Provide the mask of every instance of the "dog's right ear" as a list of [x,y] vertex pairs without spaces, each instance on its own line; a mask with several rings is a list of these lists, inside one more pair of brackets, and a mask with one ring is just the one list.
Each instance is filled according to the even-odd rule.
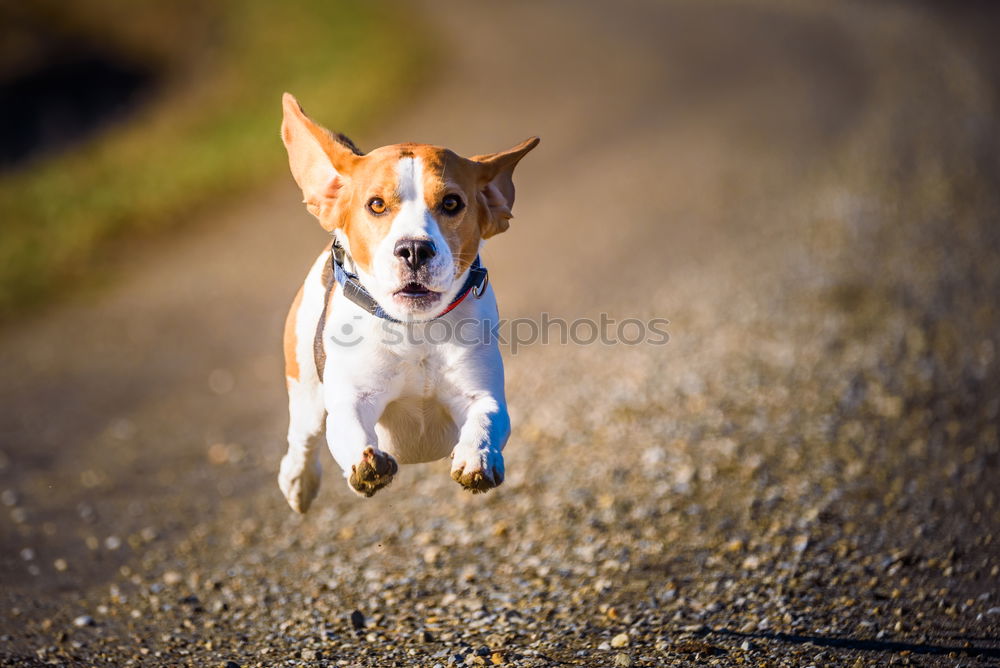
[[362,155],[346,137],[334,135],[308,118],[295,98],[287,92],[283,96],[283,119],[281,129],[281,137],[288,153],[290,169],[294,179],[302,190],[306,207],[329,232],[338,226],[331,213],[339,191]]
[[482,238],[487,239],[508,229],[515,193],[512,177],[513,171],[520,160],[539,143],[539,137],[532,137],[512,148],[498,153],[474,156],[470,159],[478,164],[483,185],[479,195],[483,208],[483,218],[480,223]]

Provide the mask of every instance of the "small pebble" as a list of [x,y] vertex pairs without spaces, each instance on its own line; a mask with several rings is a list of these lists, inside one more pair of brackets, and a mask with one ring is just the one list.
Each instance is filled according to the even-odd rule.
[[629,645],[629,637],[627,633],[620,633],[612,638],[609,645],[613,648],[621,648]]
[[73,624],[77,627],[83,628],[81,627],[93,626],[95,623],[94,619],[89,615],[80,615],[73,620]]

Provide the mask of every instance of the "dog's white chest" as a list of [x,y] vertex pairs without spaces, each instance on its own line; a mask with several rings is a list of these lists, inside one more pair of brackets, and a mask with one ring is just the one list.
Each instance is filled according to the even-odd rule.
[[388,403],[377,425],[381,447],[403,464],[433,461],[449,455],[458,437],[458,430],[450,408],[455,402],[454,389],[447,380],[445,361],[440,351],[425,345],[405,345],[394,353],[400,354],[395,376],[392,380],[394,399]]

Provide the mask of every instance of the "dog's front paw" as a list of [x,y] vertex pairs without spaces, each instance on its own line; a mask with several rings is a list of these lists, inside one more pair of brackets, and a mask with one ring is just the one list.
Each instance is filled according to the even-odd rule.
[[378,491],[389,484],[398,470],[398,465],[392,456],[368,446],[364,451],[360,463],[352,466],[349,483],[354,490],[367,497],[371,497]]
[[504,480],[504,460],[500,452],[490,450],[465,453],[456,450],[453,456],[451,477],[465,488],[475,493],[483,493],[501,485]]
[[301,514],[305,513],[318,493],[321,477],[321,465],[317,456],[312,461],[286,454],[281,461],[278,479],[280,488],[289,504],[294,511]]

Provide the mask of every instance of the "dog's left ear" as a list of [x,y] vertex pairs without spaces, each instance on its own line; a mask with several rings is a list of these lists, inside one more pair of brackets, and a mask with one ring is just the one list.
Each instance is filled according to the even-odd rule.
[[486,239],[507,230],[512,213],[515,191],[512,178],[513,170],[521,159],[540,142],[539,137],[533,137],[506,151],[484,155],[475,156],[470,159],[480,165],[480,190],[478,197],[483,213],[480,223],[482,238]]

